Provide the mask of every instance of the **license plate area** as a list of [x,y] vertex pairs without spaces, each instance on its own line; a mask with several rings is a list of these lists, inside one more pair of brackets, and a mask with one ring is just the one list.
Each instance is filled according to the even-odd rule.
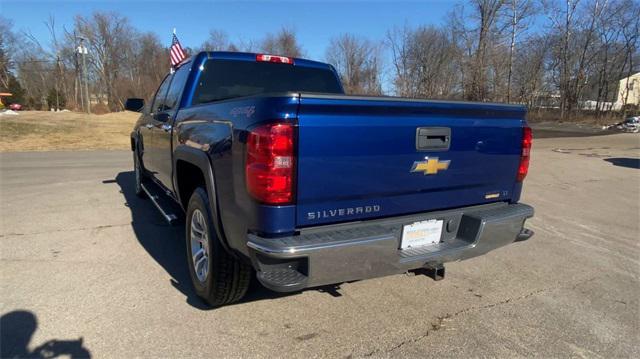
[[420,221],[405,225],[403,227],[402,235],[400,243],[400,250],[411,248],[430,246],[436,245],[442,241],[443,220],[433,219]]

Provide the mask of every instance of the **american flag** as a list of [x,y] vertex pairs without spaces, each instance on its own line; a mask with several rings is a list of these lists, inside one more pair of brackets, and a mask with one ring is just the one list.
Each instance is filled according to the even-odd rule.
[[186,58],[186,56],[175,33],[174,32],[172,40],[172,44],[170,48],[170,54],[171,66],[175,66],[179,64],[180,62]]

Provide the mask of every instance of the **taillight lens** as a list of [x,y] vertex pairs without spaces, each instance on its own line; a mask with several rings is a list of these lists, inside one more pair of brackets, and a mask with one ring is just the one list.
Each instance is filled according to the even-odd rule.
[[519,166],[518,170],[517,181],[522,182],[527,175],[529,166],[531,150],[532,146],[532,130],[528,127],[523,127],[522,149]]
[[263,203],[278,205],[292,203],[294,196],[294,177],[295,169],[294,146],[294,126],[288,123],[274,123],[256,127],[249,133],[247,141],[247,153],[245,170],[247,190],[254,198]]

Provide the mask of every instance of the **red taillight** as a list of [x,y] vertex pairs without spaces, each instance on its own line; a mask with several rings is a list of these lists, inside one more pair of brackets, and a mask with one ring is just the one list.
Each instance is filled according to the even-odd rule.
[[531,149],[532,145],[532,130],[528,127],[523,127],[522,149],[519,166],[518,170],[517,181],[522,182],[527,175],[529,166]]
[[291,64],[291,66],[294,62],[293,58],[289,57],[264,54],[260,54],[256,55],[256,61],[263,62],[281,63],[286,64]]
[[247,154],[245,168],[247,190],[254,198],[263,203],[278,205],[292,203],[294,196],[294,178],[295,168],[294,145],[294,128],[292,124],[286,123],[273,123],[256,127],[249,133],[247,141]]

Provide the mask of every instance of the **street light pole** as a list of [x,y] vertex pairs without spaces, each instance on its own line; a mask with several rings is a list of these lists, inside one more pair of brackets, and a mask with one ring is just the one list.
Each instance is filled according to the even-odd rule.
[[84,45],[84,38],[80,37],[80,46],[78,47],[78,51],[82,57],[82,69],[84,80],[85,94],[86,104],[86,108],[87,114],[91,114],[90,107],[90,99],[88,81],[88,72],[87,72],[85,56],[88,52],[87,48]]

